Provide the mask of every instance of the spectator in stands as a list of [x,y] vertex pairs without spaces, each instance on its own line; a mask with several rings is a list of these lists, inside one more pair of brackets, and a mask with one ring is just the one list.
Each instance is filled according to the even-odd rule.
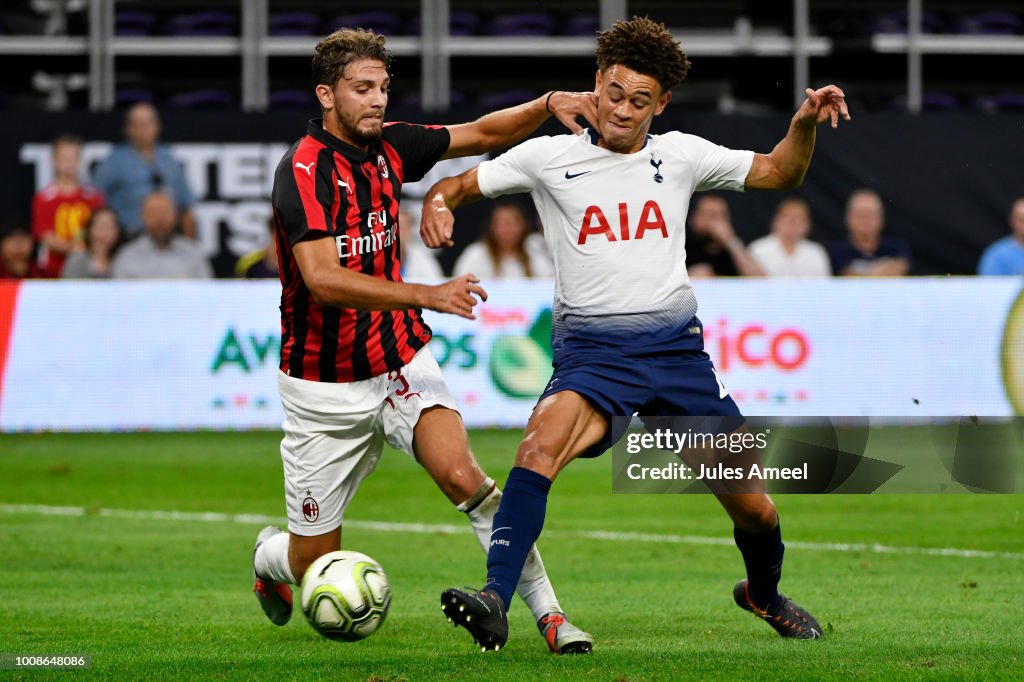
[[499,203],[492,211],[485,237],[466,247],[456,262],[454,273],[459,274],[473,273],[482,280],[507,279],[553,276],[553,267],[535,251],[531,252],[526,246],[531,224],[523,207],[515,203]]
[[0,226],[0,279],[17,279],[46,277],[46,274],[33,257],[34,243],[26,222],[20,219],[13,219]]
[[128,110],[125,121],[125,135],[128,141],[117,146],[95,172],[94,181],[114,210],[126,235],[132,237],[140,233],[143,225],[141,212],[143,201],[154,192],[166,192],[173,198],[175,207],[180,216],[182,234],[188,237],[195,237],[195,222],[190,210],[195,201],[181,165],[171,154],[170,150],[158,142],[160,123],[155,107],[147,103],[137,103]]
[[39,190],[32,198],[32,235],[39,244],[39,263],[47,277],[60,277],[67,255],[82,248],[83,229],[93,212],[104,205],[103,195],[96,189],[80,182],[80,175],[82,141],[78,137],[62,134],[53,141],[53,157],[54,177],[51,183]]
[[85,248],[70,254],[65,262],[62,274],[62,278],[93,279],[110,278],[113,260],[121,240],[121,232],[114,212],[109,208],[101,208],[92,213],[85,229],[84,240]]
[[847,202],[845,220],[849,235],[847,241],[833,244],[830,255],[834,274],[845,276],[906,276],[910,269],[910,248],[903,240],[881,236],[884,226],[884,209],[882,200],[874,190],[860,189],[851,194]]
[[1011,234],[995,242],[986,248],[979,262],[978,269],[978,275],[1024,275],[1024,195],[1020,195],[1012,204],[1008,220],[1011,230]]
[[534,231],[530,231],[526,239],[524,247],[531,259],[531,262],[536,262],[541,264],[540,269],[545,273],[544,277],[554,277],[554,262],[549,247],[543,234],[543,226],[538,220],[537,224],[538,230]]
[[240,258],[235,265],[235,277],[251,279],[270,278],[279,279],[279,267],[275,236],[276,224],[275,218],[272,214],[267,223],[268,227],[267,241],[264,247],[248,253]]
[[431,249],[425,246],[419,235],[418,228],[420,223],[411,212],[402,209],[399,214],[400,238],[400,252],[401,273],[403,281],[429,281],[440,280],[444,278],[441,266]]
[[689,221],[689,230],[686,237],[686,267],[691,278],[722,276],[765,276],[763,270],[751,256],[742,240],[736,234],[731,221],[727,202],[723,197],[713,194],[702,194],[697,197]]
[[121,248],[114,259],[112,269],[113,277],[120,279],[130,278],[147,279],[211,278],[213,273],[209,261],[202,253],[198,244],[175,233],[177,225],[174,201],[167,193],[155,192],[145,198],[142,207],[142,219],[144,234]]
[[808,278],[831,277],[831,267],[827,253],[821,245],[807,239],[811,226],[811,215],[809,206],[804,200],[794,197],[783,199],[777,208],[771,223],[771,233],[752,242],[749,248],[750,255],[768,277]]

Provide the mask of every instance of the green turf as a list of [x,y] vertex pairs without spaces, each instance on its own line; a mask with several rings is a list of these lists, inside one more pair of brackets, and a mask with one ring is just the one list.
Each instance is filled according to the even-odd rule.
[[[0,591],[0,653],[91,653],[93,672],[0,672],[29,680],[45,676],[120,679],[538,680],[542,679],[657,680],[726,678],[767,679],[1014,678],[1024,666],[1024,560],[788,549],[783,589],[813,611],[827,631],[825,642],[786,642],[731,603],[731,586],[742,574],[741,558],[732,546],[595,539],[584,533],[600,530],[729,538],[731,530],[725,516],[709,496],[612,496],[609,458],[574,463],[553,488],[541,549],[563,604],[574,620],[596,636],[594,655],[566,659],[549,655],[521,603],[512,608],[512,640],[499,654],[481,655],[466,634],[445,624],[436,601],[445,586],[481,583],[484,558],[470,532],[421,534],[349,528],[343,544],[378,558],[390,576],[394,597],[388,621],[380,632],[359,644],[340,644],[321,639],[298,617],[281,629],[264,620],[250,591],[251,546],[259,524],[135,519],[100,516],[100,508],[283,514],[281,474],[275,433],[202,433],[198,434],[0,435],[0,503],[81,506],[93,511],[81,517],[0,512]],[[873,543],[903,547],[950,547],[1024,553],[1024,496],[793,496],[777,499],[787,541]],[[409,458],[390,451],[349,508],[349,519],[460,525],[465,522]],[[485,469],[503,481],[518,434],[510,432],[474,432],[470,437]]]

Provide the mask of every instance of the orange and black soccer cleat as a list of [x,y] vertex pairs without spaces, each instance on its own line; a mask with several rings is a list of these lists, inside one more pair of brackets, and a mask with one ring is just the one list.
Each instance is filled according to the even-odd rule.
[[737,605],[744,609],[753,613],[759,618],[767,622],[784,638],[805,639],[823,639],[822,629],[812,615],[787,597],[781,595],[776,604],[767,609],[759,608],[750,597],[747,580],[742,580],[735,585],[733,592],[734,599]]

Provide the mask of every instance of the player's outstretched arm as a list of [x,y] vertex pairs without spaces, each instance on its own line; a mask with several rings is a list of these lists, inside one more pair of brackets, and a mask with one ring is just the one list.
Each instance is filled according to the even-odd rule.
[[814,148],[817,126],[826,121],[831,121],[831,127],[836,128],[840,117],[847,121],[851,120],[843,91],[835,85],[829,85],[817,90],[806,89],[807,98],[793,117],[787,134],[769,154],[756,154],[745,182],[746,189],[789,190],[800,186],[808,169]]
[[452,314],[475,320],[472,310],[479,300],[487,300],[487,295],[475,275],[463,275],[441,285],[422,285],[384,280],[351,270],[340,265],[337,248],[333,239],[323,238],[298,243],[292,248],[305,284],[317,304],[364,310],[397,310],[413,308],[425,308],[439,312]]
[[554,91],[529,102],[488,114],[470,123],[447,126],[451,137],[450,145],[443,158],[452,158],[476,155],[511,146],[523,139],[539,127],[552,114],[573,133],[579,133],[582,129],[575,119],[580,115],[592,126],[596,126],[596,95],[591,92],[576,92]]
[[457,176],[447,177],[437,182],[430,188],[425,196],[421,214],[421,226],[420,233],[424,243],[431,248],[450,247],[454,245],[452,238],[454,223],[453,210],[459,206],[479,200],[483,196],[478,183],[477,166]]

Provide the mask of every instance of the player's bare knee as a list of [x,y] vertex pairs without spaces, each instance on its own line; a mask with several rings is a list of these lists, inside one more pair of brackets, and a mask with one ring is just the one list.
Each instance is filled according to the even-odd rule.
[[534,440],[527,439],[519,447],[515,461],[515,466],[529,469],[553,480],[559,471],[558,460],[558,455]]
[[483,482],[485,477],[481,470],[470,461],[464,464],[460,463],[448,468],[444,476],[438,483],[448,498],[454,501],[467,499],[476,494]]
[[776,508],[770,498],[766,495],[750,496],[743,506],[743,512],[747,528],[750,532],[766,532],[771,530],[777,525],[778,519]]
[[761,517],[763,524],[769,529],[773,528],[779,523],[778,512],[770,497],[765,496],[765,504],[763,505]]

